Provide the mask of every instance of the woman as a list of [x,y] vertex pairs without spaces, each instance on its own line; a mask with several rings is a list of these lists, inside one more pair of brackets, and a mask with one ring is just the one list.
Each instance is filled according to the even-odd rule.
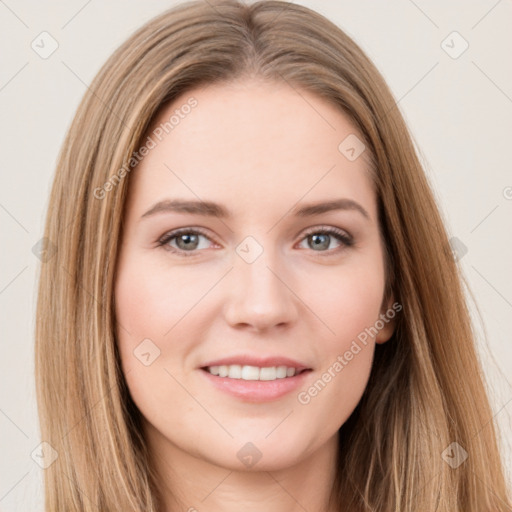
[[460,279],[441,218],[402,117],[384,80],[358,46],[334,24],[307,8],[279,1],[265,1],[246,6],[237,1],[196,2],[181,5],[148,22],[116,51],[100,71],[83,100],[62,149],[50,201],[45,236],[59,249],[41,270],[36,336],[36,372],[42,437],[57,455],[45,473],[47,511],[295,510],[324,511],[503,511],[512,509]]

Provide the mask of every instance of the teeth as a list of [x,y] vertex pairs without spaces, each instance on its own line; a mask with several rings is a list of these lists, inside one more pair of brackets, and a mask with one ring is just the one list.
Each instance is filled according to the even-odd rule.
[[242,369],[242,373],[241,378],[244,380],[260,380],[260,370],[258,367],[252,366],[243,366]]
[[213,375],[219,375],[219,366],[212,366],[207,368],[209,372]]
[[285,378],[287,375],[287,367],[285,366],[278,366],[276,370],[277,378]]
[[281,366],[275,367],[264,367],[233,365],[222,365],[220,366],[216,366],[206,367],[207,371],[213,375],[223,377],[228,377],[234,379],[250,380],[271,381],[289,377],[293,377],[296,373],[296,369],[292,367]]
[[259,376],[260,380],[273,380],[277,379],[277,371],[275,367],[263,367],[265,368],[261,368],[259,372]]
[[238,379],[242,378],[242,366],[238,365],[232,365],[226,368],[229,368],[228,373],[228,377],[231,378]]

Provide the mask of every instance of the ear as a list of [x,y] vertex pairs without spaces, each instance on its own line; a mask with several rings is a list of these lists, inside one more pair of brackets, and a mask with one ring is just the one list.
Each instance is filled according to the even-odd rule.
[[382,344],[390,339],[395,330],[396,324],[396,317],[402,309],[402,305],[396,302],[392,294],[391,297],[382,305],[379,320],[375,323],[379,327],[379,331],[376,336],[375,343]]

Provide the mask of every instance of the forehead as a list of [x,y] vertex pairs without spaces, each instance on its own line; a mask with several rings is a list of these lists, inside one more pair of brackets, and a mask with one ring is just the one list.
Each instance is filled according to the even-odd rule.
[[210,85],[188,91],[161,109],[147,133],[155,143],[132,173],[130,187],[131,204],[138,210],[160,199],[171,197],[182,197],[211,200],[226,204],[238,215],[249,211],[251,205],[262,214],[262,205],[293,205],[303,197],[306,202],[320,198],[349,197],[365,203],[368,210],[372,210],[373,190],[368,171],[368,156],[365,151],[356,159],[348,158],[344,152],[347,140],[353,145],[361,138],[352,122],[340,109],[310,92],[293,87],[287,84],[248,79],[242,81]]

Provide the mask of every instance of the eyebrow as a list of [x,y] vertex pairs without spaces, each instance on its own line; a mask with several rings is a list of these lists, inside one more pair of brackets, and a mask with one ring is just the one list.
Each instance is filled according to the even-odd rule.
[[[217,203],[209,201],[183,200],[181,199],[166,199],[155,204],[147,211],[142,215],[140,220],[161,213],[183,213],[199,215],[220,218],[227,218],[232,217],[231,212],[223,206]],[[290,212],[297,217],[309,217],[332,211],[341,210],[356,211],[360,213],[368,220],[370,220],[370,216],[365,208],[355,201],[347,198],[343,198],[324,202],[311,203],[295,208]]]

